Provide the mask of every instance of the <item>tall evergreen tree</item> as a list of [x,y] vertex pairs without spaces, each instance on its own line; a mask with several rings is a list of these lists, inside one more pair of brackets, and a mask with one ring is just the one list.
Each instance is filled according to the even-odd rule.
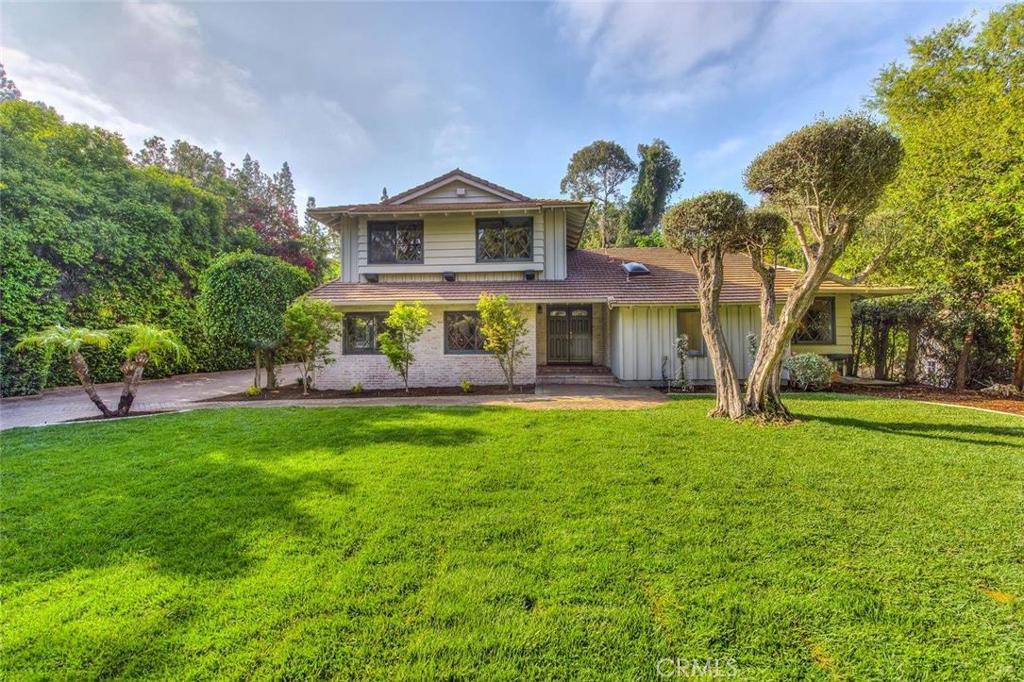
[[649,145],[639,144],[637,150],[640,161],[637,181],[634,186],[626,210],[627,229],[636,234],[649,235],[654,231],[663,216],[668,198],[681,187],[683,179],[680,160],[663,140],[656,138]]

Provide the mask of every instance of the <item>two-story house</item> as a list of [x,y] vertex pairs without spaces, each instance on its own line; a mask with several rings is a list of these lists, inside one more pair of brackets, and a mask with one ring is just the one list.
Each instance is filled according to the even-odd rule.
[[[317,381],[323,388],[397,388],[402,384],[377,349],[376,337],[391,306],[398,301],[420,301],[430,309],[433,326],[419,341],[409,383],[416,386],[457,386],[465,379],[476,385],[500,384],[503,380],[498,364],[484,349],[475,304],[481,292],[507,294],[512,301],[531,305],[526,358],[519,366],[517,384],[586,380],[659,383],[679,375],[674,343],[681,331],[692,339],[687,375],[697,383],[711,381],[711,367],[703,347],[696,291],[697,278],[689,256],[667,248],[578,249],[578,244],[591,204],[585,201],[531,198],[457,169],[378,203],[314,208],[308,214],[340,235],[342,277],[318,288],[310,295],[332,302],[344,313],[343,332],[335,350],[335,360]],[[839,359],[851,353],[851,300],[868,289],[827,282],[793,342],[793,352],[815,352]],[[737,369],[745,376],[751,367],[746,335],[759,330],[758,283],[747,256],[732,253],[727,260],[721,303],[721,319]],[[776,278],[782,296],[800,272],[782,269]]]

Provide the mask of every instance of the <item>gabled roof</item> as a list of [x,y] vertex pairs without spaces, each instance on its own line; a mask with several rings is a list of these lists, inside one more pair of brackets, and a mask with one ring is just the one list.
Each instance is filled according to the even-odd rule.
[[529,197],[469,173],[459,168],[456,168],[448,172],[389,198],[380,203],[392,205],[405,203],[423,194],[456,180],[461,180],[471,185],[475,185],[507,201],[531,201]]
[[[568,275],[565,280],[420,282],[345,283],[336,281],[321,285],[310,294],[314,297],[345,305],[389,304],[398,301],[421,301],[425,303],[474,303],[482,292],[503,293],[518,302],[600,302],[612,305],[684,305],[697,303],[697,275],[689,256],[669,248],[622,248],[599,250],[575,250],[568,253]],[[746,254],[732,253],[725,258],[721,304],[758,304],[760,298],[759,281]],[[822,293],[855,293],[878,294],[905,293],[905,289],[893,288],[851,287],[827,280],[819,289]],[[780,269],[777,274],[776,289],[781,299],[801,274],[799,270]],[[622,265],[633,260],[648,266],[651,274],[640,277],[627,277]]]

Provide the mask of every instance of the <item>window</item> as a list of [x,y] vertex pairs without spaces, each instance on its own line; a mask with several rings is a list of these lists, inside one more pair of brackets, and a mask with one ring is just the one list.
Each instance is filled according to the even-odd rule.
[[481,321],[479,313],[472,311],[464,312],[444,312],[445,354],[460,354],[485,353],[484,344],[485,338],[480,330]]
[[343,352],[347,354],[379,354],[377,343],[377,336],[379,332],[384,331],[387,313],[346,313],[344,317]]
[[793,337],[793,344],[814,344],[831,345],[835,343],[835,298],[829,297],[825,298],[815,298],[811,306],[800,323]]
[[388,264],[423,263],[423,221],[393,221],[383,222],[375,221],[368,224],[368,262],[372,264]]
[[705,343],[701,329],[700,316],[700,310],[679,310],[677,313],[677,325],[679,335],[684,333],[688,336],[689,346],[688,355],[692,357],[702,357],[706,355]]
[[494,219],[478,219],[476,225],[476,262],[530,261],[533,257],[533,217]]

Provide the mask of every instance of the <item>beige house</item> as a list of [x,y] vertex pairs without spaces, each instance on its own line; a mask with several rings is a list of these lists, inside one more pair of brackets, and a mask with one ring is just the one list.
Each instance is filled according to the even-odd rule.
[[[495,359],[484,351],[474,306],[481,292],[505,293],[513,301],[531,306],[526,357],[518,370],[517,383],[660,383],[679,375],[674,341],[682,331],[692,339],[687,375],[695,382],[710,382],[712,374],[700,335],[695,272],[689,257],[667,248],[578,249],[590,202],[531,198],[457,169],[378,203],[314,208],[308,214],[340,235],[342,277],[317,288],[311,295],[331,302],[345,313],[342,336],[335,347],[335,359],[317,381],[322,388],[398,388],[400,380],[376,349],[376,336],[390,307],[397,301],[420,301],[430,309],[433,326],[419,342],[409,383],[416,386],[457,386],[465,379],[476,385],[499,384],[504,380]],[[869,290],[829,281],[821,287],[820,294],[793,342],[792,352],[815,352],[838,360],[851,354],[851,300]],[[747,257],[735,253],[727,259],[720,313],[736,368],[745,376],[751,367],[746,338],[759,329],[758,284]],[[800,272],[784,269],[777,274],[779,295],[783,295]]]

